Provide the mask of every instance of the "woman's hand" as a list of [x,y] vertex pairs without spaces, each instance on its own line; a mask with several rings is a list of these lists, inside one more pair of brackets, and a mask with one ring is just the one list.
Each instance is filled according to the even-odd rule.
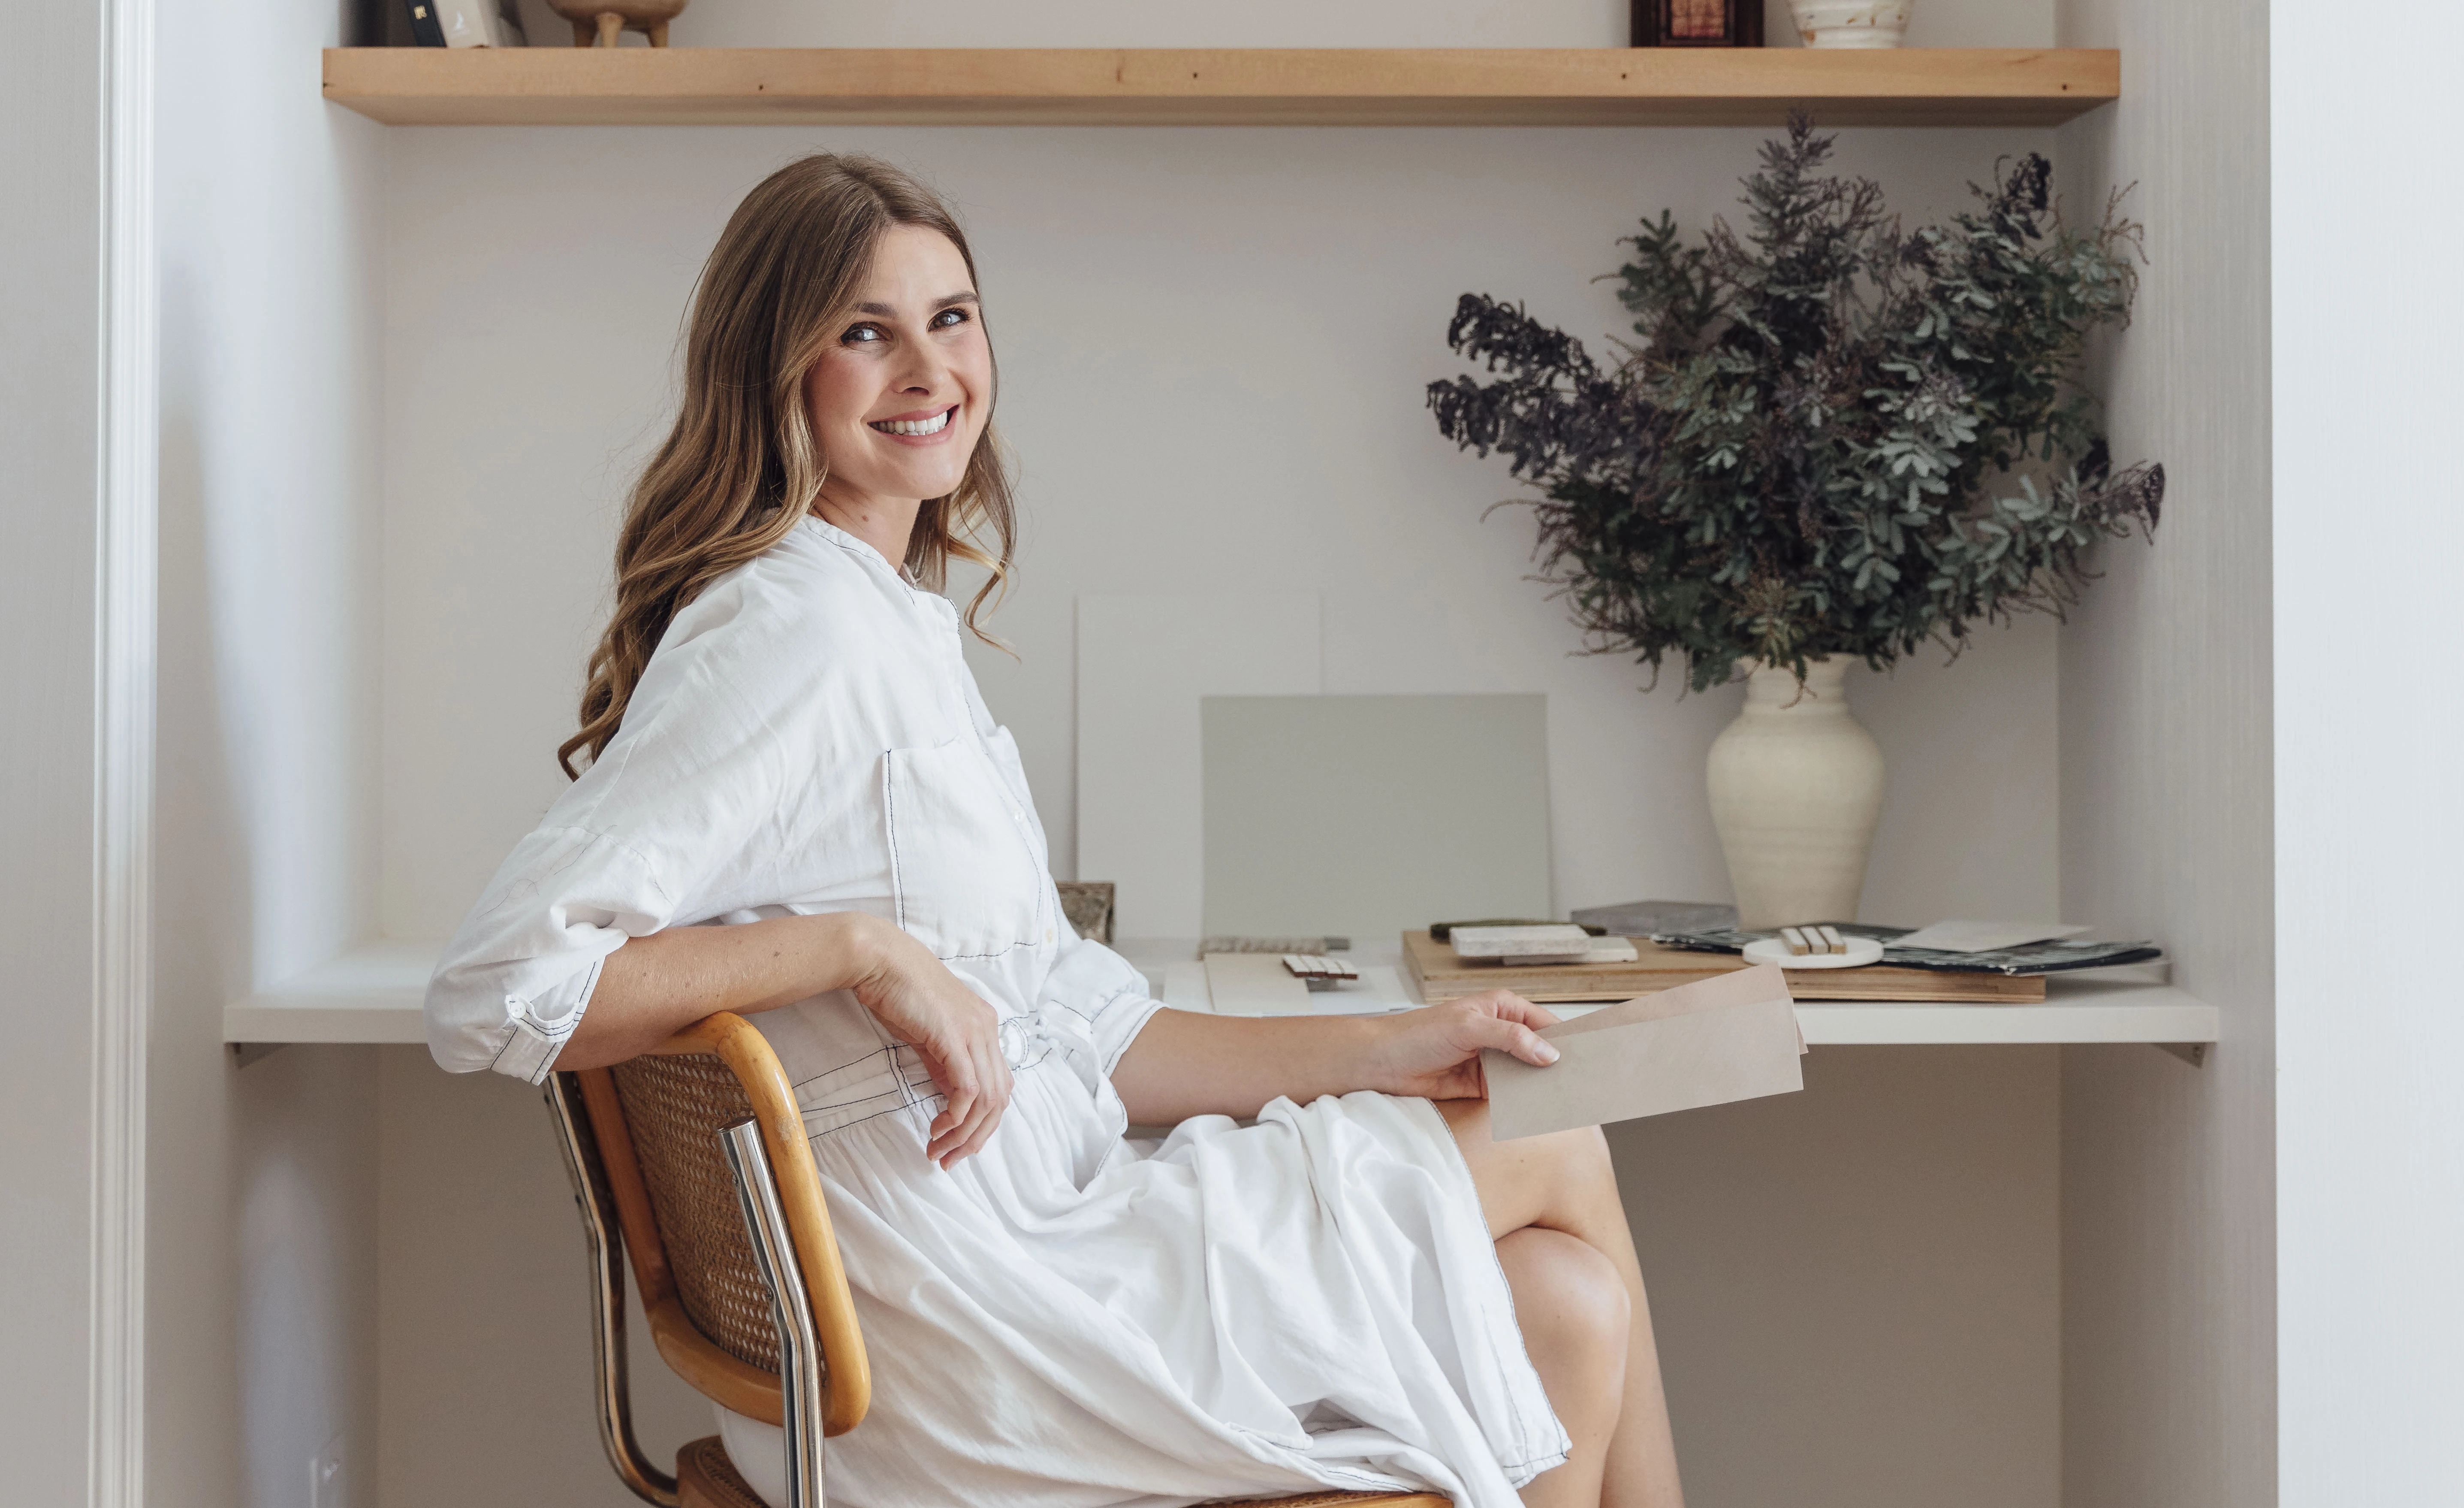
[[1501,989],[1393,1016],[1378,1023],[1384,1031],[1369,1055],[1370,1082],[1360,1085],[1393,1094],[1439,1099],[1485,1098],[1485,1085],[1479,1056],[1483,1050],[1500,1050],[1537,1067],[1555,1062],[1559,1050],[1537,1034],[1538,1029],[1558,1024],[1555,1014],[1508,991]]
[[998,1011],[960,982],[930,950],[902,931],[886,923],[874,930],[872,965],[849,987],[895,1039],[916,1048],[947,1106],[931,1125],[927,1158],[944,1169],[979,1150],[997,1127],[1012,1096],[1011,1074],[1001,1045]]

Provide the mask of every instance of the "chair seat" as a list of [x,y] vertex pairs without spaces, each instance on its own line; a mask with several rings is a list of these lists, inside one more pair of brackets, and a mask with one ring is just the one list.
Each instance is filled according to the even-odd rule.
[[[676,1473],[681,1508],[767,1508],[766,1504],[746,1485],[728,1458],[718,1436],[713,1435],[690,1442],[679,1451]],[[1448,1498],[1429,1494],[1327,1492],[1282,1498],[1238,1500],[1241,1508],[1451,1508]],[[1212,1503],[1199,1508],[1220,1508]]]

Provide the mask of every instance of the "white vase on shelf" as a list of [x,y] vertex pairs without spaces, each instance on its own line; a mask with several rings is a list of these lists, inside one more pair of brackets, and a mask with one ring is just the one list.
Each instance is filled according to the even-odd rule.
[[1811,48],[1893,48],[1901,46],[1908,22],[1912,0],[1790,0],[1791,14],[1802,45]]
[[1810,661],[1802,686],[1789,668],[1754,668],[1749,677],[1745,709],[1718,737],[1709,753],[1707,776],[1712,813],[1729,869],[1742,928],[1754,929],[1806,921],[1854,921],[1883,790],[1883,758],[1878,743],[1849,713],[1843,686],[1849,659],[1834,656]]

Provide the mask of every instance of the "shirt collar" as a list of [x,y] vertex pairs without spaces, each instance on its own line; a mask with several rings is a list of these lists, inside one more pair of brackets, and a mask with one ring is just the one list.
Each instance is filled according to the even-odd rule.
[[937,594],[927,591],[916,583],[904,565],[894,566],[869,543],[808,511],[801,521],[802,525],[808,527],[825,541],[835,544],[853,554],[869,567],[886,571],[913,593],[932,603],[948,604]]
[[818,514],[807,512],[801,521],[803,525],[816,531],[822,538],[852,552],[869,564],[890,572],[905,583],[906,577],[903,567],[891,566],[873,545],[861,538],[829,522]]

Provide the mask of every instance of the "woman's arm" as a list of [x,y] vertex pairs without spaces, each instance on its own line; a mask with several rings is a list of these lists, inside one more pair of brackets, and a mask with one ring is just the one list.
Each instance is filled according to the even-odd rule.
[[892,923],[863,913],[834,913],[774,919],[740,925],[674,927],[628,941],[605,963],[586,1010],[555,1060],[559,1071],[611,1066],[641,1054],[693,1022],[719,1010],[755,1014],[833,990],[850,990],[894,1037],[917,1049],[947,1106],[932,1126],[927,1157],[945,1167],[979,1148],[998,1123],[1012,1093],[1009,1070],[1000,1047],[997,1011],[959,982],[929,950]]
[[1166,1009],[1157,1011],[1116,1064],[1111,1080],[1133,1124],[1169,1125],[1195,1115],[1220,1114],[1247,1119],[1279,1095],[1302,1103],[1325,1095],[1368,1090],[1437,1099],[1484,1098],[1485,1091],[1478,1055],[1483,1049],[1501,1050],[1536,1066],[1554,1062],[1559,1053],[1535,1031],[1557,1022],[1552,1012],[1500,989],[1435,1007],[1379,1017],[1225,1017]]

